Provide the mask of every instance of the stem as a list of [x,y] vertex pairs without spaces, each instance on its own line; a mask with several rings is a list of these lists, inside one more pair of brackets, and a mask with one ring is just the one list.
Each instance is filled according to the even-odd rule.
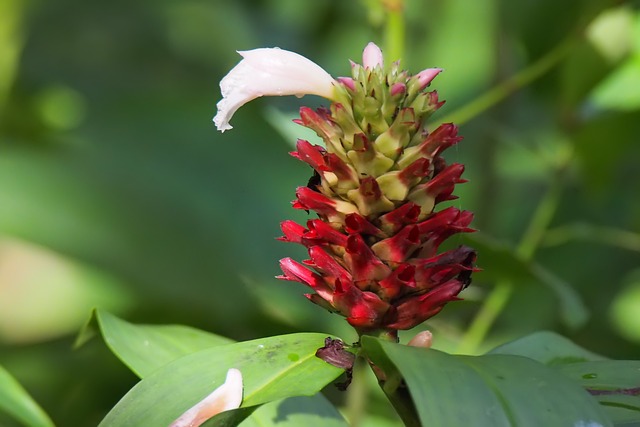
[[476,353],[477,349],[482,343],[500,313],[502,312],[513,292],[513,285],[509,280],[499,281],[486,299],[469,328],[464,335],[458,347],[457,353],[470,354]]
[[386,395],[404,424],[407,427],[421,427],[421,423],[411,396],[410,396],[407,388],[399,388],[394,392]]
[[527,261],[532,259],[544,236],[550,224],[559,203],[562,190],[561,191],[560,177],[557,177],[550,185],[545,195],[539,203],[519,244],[516,249],[516,253],[523,259]]
[[[486,93],[442,119],[441,123],[455,122],[460,124],[469,120],[497,104],[519,89],[534,81],[551,69],[567,55],[578,39],[572,34],[533,64],[497,85]],[[476,353],[498,317],[502,313],[514,290],[514,284],[508,280],[500,280],[488,295],[479,311],[460,341],[458,352],[471,354]],[[557,208],[561,194],[562,171],[568,162],[568,157],[563,164],[558,164],[554,179],[536,209],[520,241],[515,250],[516,255],[526,261],[531,260],[540,244]]]
[[349,386],[346,398],[346,406],[345,411],[351,427],[356,427],[361,425],[366,409],[367,404],[368,388],[365,376],[368,373],[366,368],[367,362],[362,356],[358,355],[356,358],[353,368],[353,377],[351,385]]
[[371,336],[394,343],[398,343],[399,339],[398,338],[398,330],[380,329],[373,329],[375,330],[367,329],[360,329],[356,328],[359,338],[359,342],[361,336],[366,335]]
[[401,59],[404,55],[405,37],[404,2],[404,0],[381,0],[382,6],[386,13],[387,18],[384,30],[384,46],[385,56],[393,61]]
[[589,241],[633,251],[640,252],[640,233],[625,230],[612,227],[598,226],[582,223],[574,223],[561,226],[547,231],[542,242],[543,246],[558,246],[575,240],[584,241]]
[[21,27],[26,11],[27,2],[23,2],[19,0],[0,0],[0,15],[2,18],[2,25],[0,25],[0,64],[2,64],[2,73],[0,73],[0,114],[4,110],[10,90],[18,71],[20,55],[22,51],[24,40]]
[[[458,353],[475,354],[497,318],[504,309],[513,292],[514,286],[510,280],[503,280],[498,282],[483,304],[468,330],[464,334],[458,347]],[[535,210],[527,228],[515,250],[516,255],[523,260],[528,261],[532,259],[544,236],[557,209],[562,193],[562,175],[558,173]]]
[[559,44],[553,49],[535,62],[526,68],[500,83],[482,95],[442,118],[439,123],[453,123],[462,124],[468,121],[497,104],[518,90],[534,81],[546,73],[562,60],[571,50],[577,40],[574,35],[572,35]]

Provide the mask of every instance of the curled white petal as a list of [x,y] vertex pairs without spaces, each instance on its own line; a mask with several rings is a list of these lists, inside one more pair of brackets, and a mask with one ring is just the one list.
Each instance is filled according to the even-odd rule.
[[218,130],[223,132],[231,128],[229,121],[237,109],[249,101],[262,96],[276,96],[291,95],[302,96],[308,94],[318,95],[329,99],[333,99],[335,80],[322,68],[310,60],[296,53],[278,48],[262,48],[253,50],[237,52],[244,58],[220,81],[221,92],[223,97],[217,104],[217,113],[213,120]]
[[383,68],[384,64],[383,54],[380,48],[374,43],[368,43],[363,52],[363,56],[362,60],[364,68],[374,69],[372,68],[378,67]]
[[221,412],[233,409],[239,408],[242,400],[243,386],[243,382],[241,372],[237,369],[232,368],[228,370],[225,382],[202,400],[188,410],[172,423],[168,427],[198,427],[209,419]]

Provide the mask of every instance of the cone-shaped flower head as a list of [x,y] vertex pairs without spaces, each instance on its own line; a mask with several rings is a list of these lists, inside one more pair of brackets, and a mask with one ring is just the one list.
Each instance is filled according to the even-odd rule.
[[314,94],[331,99],[333,95],[335,81],[326,71],[310,60],[296,53],[276,48],[262,48],[246,51],[237,52],[244,58],[222,79],[220,85],[223,98],[217,105],[218,112],[213,120],[219,131],[224,131],[232,128],[228,123],[237,109],[246,103],[256,98],[267,95],[273,96]]
[[[314,168],[314,176],[307,185],[297,189],[293,208],[316,212],[318,218],[309,220],[305,226],[289,221],[282,222],[283,236],[281,240],[304,245],[308,249],[309,259],[300,263],[288,258],[281,260],[282,279],[304,283],[315,292],[305,295],[311,301],[331,311],[341,313],[358,331],[385,330],[394,333],[399,329],[409,329],[438,313],[447,302],[458,299],[457,295],[469,284],[476,257],[475,250],[462,246],[445,252],[439,251],[440,244],[453,234],[471,231],[472,213],[451,207],[437,211],[436,206],[441,202],[453,199],[455,185],[462,182],[463,164],[447,164],[441,153],[460,141],[455,124],[444,124],[431,132],[426,129],[427,118],[443,104],[436,91],[428,91],[427,87],[442,69],[430,68],[412,76],[395,63],[385,72],[381,50],[370,42],[363,54],[363,65],[352,63],[352,76],[332,80],[333,91],[295,92],[319,94],[333,101],[329,108],[311,109],[303,106],[296,122],[315,131],[324,142],[324,148],[300,139],[292,155]],[[235,100],[236,94],[228,93],[224,96]],[[279,63],[278,70],[285,66]]]

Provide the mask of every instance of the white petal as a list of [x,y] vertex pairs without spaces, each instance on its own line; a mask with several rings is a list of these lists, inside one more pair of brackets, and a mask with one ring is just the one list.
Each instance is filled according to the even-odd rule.
[[217,103],[218,112],[213,120],[219,130],[223,132],[231,128],[229,121],[237,109],[249,101],[262,96],[276,96],[291,95],[302,96],[308,94],[318,95],[329,99],[333,99],[335,80],[322,68],[308,59],[296,53],[276,48],[263,48],[238,52],[243,58],[222,80],[220,84],[223,99]]
[[171,424],[169,427],[198,427],[209,419],[221,412],[233,409],[239,408],[242,400],[243,384],[241,372],[237,369],[232,368],[228,370],[225,383],[216,389],[201,401],[188,410]]

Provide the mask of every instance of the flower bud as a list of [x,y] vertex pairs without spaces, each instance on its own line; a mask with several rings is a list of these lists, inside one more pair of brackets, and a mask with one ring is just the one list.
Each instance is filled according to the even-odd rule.
[[378,67],[383,68],[384,64],[383,55],[381,49],[377,45],[372,42],[368,43],[363,52],[362,63],[365,68],[372,69]]
[[421,331],[413,338],[408,342],[408,346],[419,347],[429,349],[432,345],[433,334],[429,331]]

